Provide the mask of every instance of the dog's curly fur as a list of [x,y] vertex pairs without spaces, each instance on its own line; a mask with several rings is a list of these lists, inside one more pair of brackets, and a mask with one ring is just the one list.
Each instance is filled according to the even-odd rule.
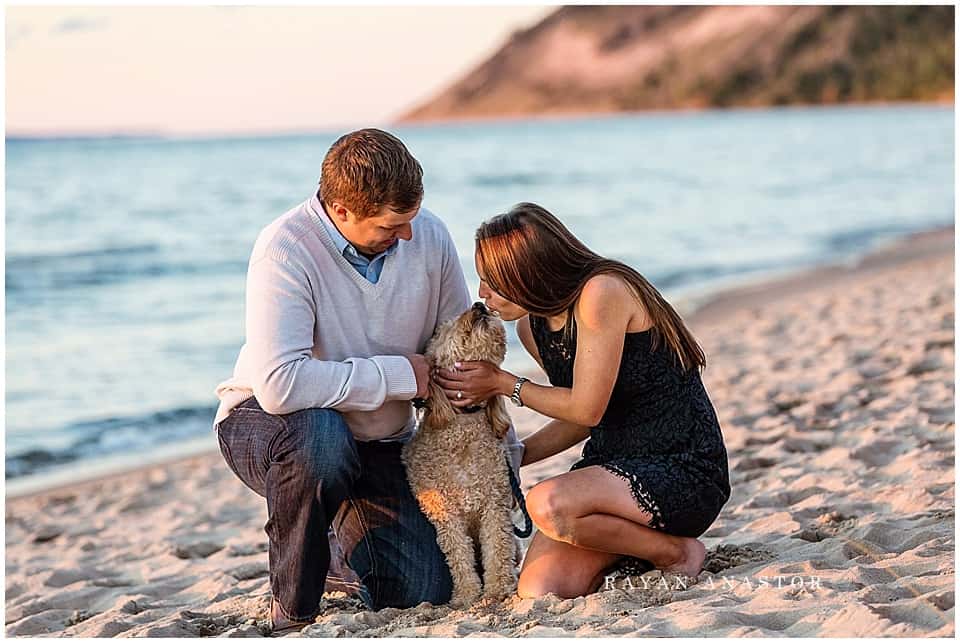
[[[425,414],[415,435],[404,447],[402,455],[411,488],[422,510],[436,528],[438,544],[446,557],[453,580],[452,605],[466,608],[481,598],[502,599],[515,593],[517,581],[515,558],[517,547],[510,515],[512,498],[503,439],[511,422],[500,396],[491,399],[482,411],[461,414],[450,404],[441,388],[432,382]],[[505,333],[502,323],[480,304],[440,326],[428,346],[425,355],[433,368],[452,368],[456,361],[484,360],[499,365],[505,356]],[[483,570],[483,586],[475,568],[475,545],[479,545]]]

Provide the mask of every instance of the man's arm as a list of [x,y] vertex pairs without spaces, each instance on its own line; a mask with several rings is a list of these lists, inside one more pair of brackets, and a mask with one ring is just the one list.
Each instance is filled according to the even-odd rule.
[[[444,229],[444,246],[437,326],[441,324],[447,320],[458,316],[470,307],[472,303],[471,299],[457,251],[449,232]],[[505,438],[505,443],[511,463],[519,482],[520,478],[520,467],[524,450],[524,444],[518,437],[512,420]]]
[[409,360],[401,356],[376,356],[368,358],[348,358],[342,362],[318,360],[312,357],[315,324],[325,322],[317,319],[306,273],[290,256],[281,261],[267,255],[252,262],[248,271],[246,298],[246,358],[253,374],[252,388],[255,396],[265,411],[272,414],[285,414],[308,408],[326,408],[344,411],[367,411],[377,409],[387,401],[411,399],[417,392],[416,376]]

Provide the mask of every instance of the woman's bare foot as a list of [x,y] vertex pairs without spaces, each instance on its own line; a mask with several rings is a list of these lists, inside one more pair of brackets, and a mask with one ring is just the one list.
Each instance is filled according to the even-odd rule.
[[675,562],[663,568],[662,571],[677,574],[681,574],[692,577],[697,577],[701,571],[703,563],[705,559],[706,551],[705,547],[697,538],[683,537],[679,537],[678,540],[682,550],[681,557]]

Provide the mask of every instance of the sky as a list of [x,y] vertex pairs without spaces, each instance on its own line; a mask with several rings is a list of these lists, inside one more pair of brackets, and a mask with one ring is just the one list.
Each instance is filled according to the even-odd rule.
[[498,49],[514,31],[531,26],[556,8],[543,6],[231,7],[56,7],[6,6],[6,135],[40,135],[130,133],[199,134],[315,131],[331,127],[383,124],[438,92]]

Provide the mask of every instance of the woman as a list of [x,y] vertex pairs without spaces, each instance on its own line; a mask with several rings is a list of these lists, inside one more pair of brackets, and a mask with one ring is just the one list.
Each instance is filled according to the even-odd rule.
[[705,559],[705,548],[697,539],[713,522],[730,495],[726,452],[717,417],[699,376],[706,356],[679,316],[646,279],[625,264],[598,256],[586,247],[543,207],[523,202],[508,212],[483,223],[477,231],[475,261],[481,281],[479,295],[504,320],[516,320],[521,342],[547,374],[551,387],[528,382],[487,362],[467,362],[433,375],[456,407],[472,406],[495,395],[514,396],[516,401],[554,419],[525,441],[524,466],[554,455],[590,436],[579,459],[569,472],[541,482],[528,492],[526,503],[533,522],[538,526],[521,568],[518,594],[526,598],[551,592],[566,598],[596,591],[608,570],[618,565],[636,573],[645,560],[662,570],[697,576]]

